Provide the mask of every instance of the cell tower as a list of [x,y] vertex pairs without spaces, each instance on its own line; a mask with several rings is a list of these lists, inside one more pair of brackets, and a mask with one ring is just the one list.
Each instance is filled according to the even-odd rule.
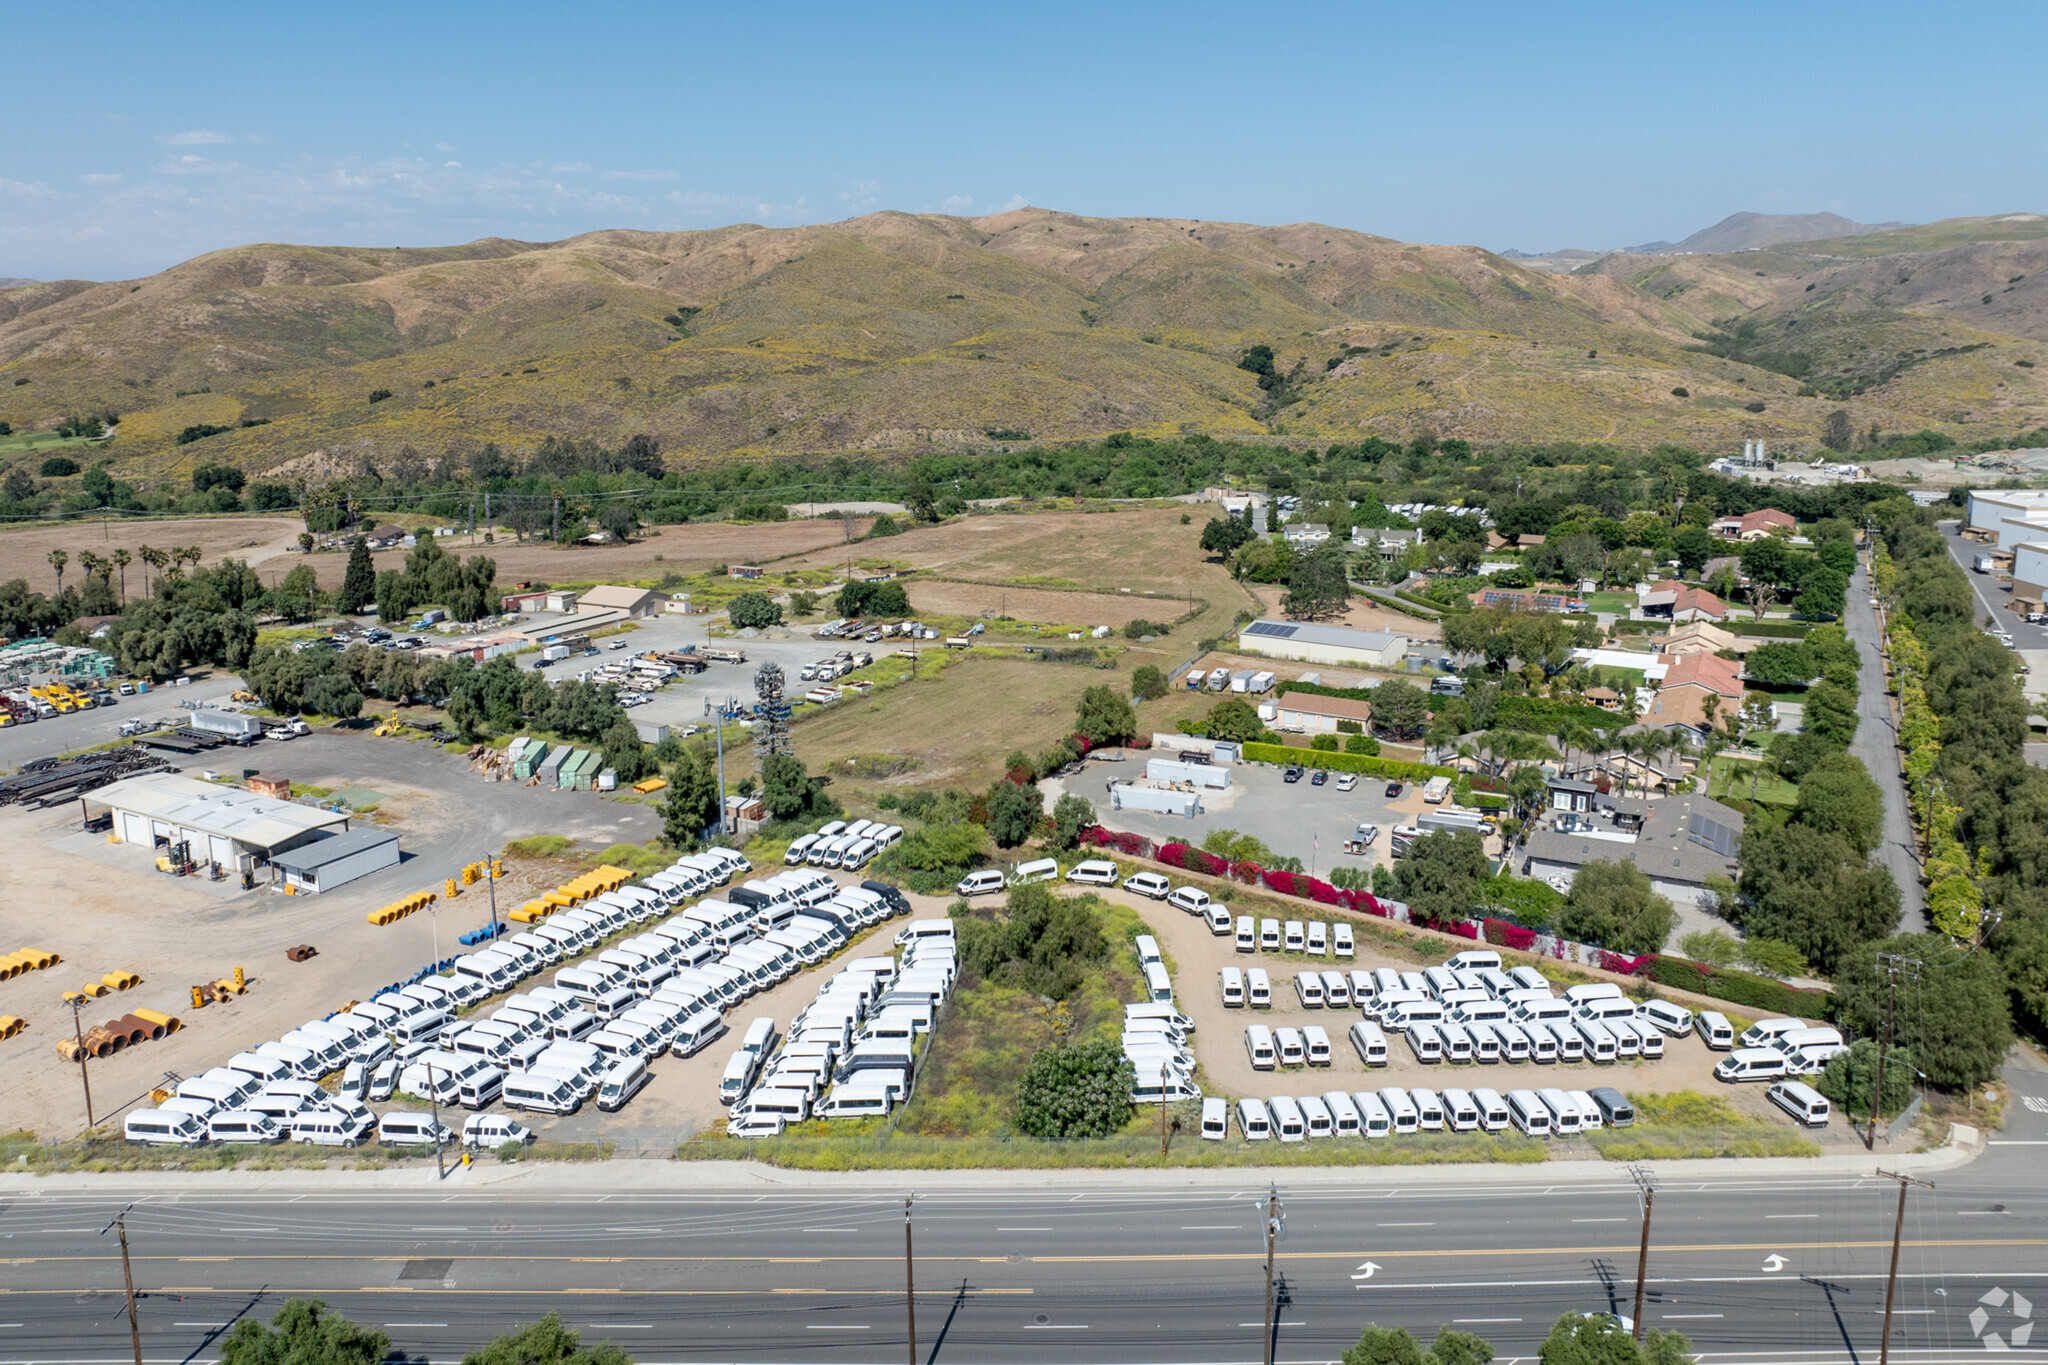
[[790,708],[784,697],[784,679],[780,668],[774,662],[764,662],[756,672],[755,687],[760,705],[758,722],[755,728],[754,745],[757,769],[764,769],[769,755],[793,753],[789,732]]

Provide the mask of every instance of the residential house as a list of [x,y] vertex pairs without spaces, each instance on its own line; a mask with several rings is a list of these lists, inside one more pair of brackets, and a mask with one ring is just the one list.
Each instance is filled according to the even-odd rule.
[[1713,730],[1721,717],[1735,714],[1741,705],[1743,693],[1739,663],[1713,654],[1693,653],[1672,661],[1647,711],[1641,716],[1644,725],[1660,729],[1682,726],[1701,738]]
[[727,570],[728,577],[732,579],[747,580],[756,580],[762,576],[763,571],[759,566],[745,565],[728,565]]
[[1289,692],[1280,697],[1277,703],[1277,728],[1284,732],[1312,734],[1337,733],[1339,721],[1356,722],[1362,729],[1371,719],[1371,703],[1357,699],[1324,696],[1301,692]]
[[386,525],[362,534],[369,549],[374,551],[398,547],[407,541],[410,534],[401,527],[394,525]]
[[1421,541],[1420,529],[1401,529],[1354,527],[1351,532],[1351,541],[1354,549],[1375,549],[1382,560],[1390,562],[1400,557]]
[[1747,652],[1761,642],[1754,637],[1741,636],[1704,621],[1697,621],[1677,626],[1656,643],[1664,654],[1676,657],[1699,653],[1713,654],[1723,650],[1732,650],[1739,654]]
[[1468,594],[1468,598],[1474,606],[1506,605],[1518,610],[1563,613],[1580,613],[1586,611],[1587,605],[1584,598],[1558,593],[1525,592],[1506,589],[1486,588]]
[[1329,526],[1324,523],[1297,523],[1289,523],[1283,530],[1283,535],[1288,544],[1298,547],[1307,548],[1317,546],[1329,540],[1331,536]]
[[1790,515],[1774,508],[1765,508],[1735,516],[1723,517],[1710,525],[1709,529],[1715,536],[1728,540],[1751,541],[1767,536],[1780,529],[1789,533],[1796,528],[1796,520]]
[[1681,584],[1676,588],[1670,616],[1675,622],[1724,621],[1731,609],[1714,594],[1704,588]]
[[1706,884],[1709,876],[1735,877],[1744,817],[1724,805],[1699,795],[1680,795],[1653,802],[1604,802],[1594,812],[1558,811],[1528,836],[1517,855],[1522,874],[1568,885],[1582,866],[1595,861],[1630,862],[1649,877],[1656,892],[1675,902],[1708,903]]

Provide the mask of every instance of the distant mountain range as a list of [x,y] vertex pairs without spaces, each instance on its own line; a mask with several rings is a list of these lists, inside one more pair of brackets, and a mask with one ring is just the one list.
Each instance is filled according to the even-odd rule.
[[38,282],[29,278],[9,277],[0,277],[0,289],[4,289]]
[[1738,215],[1666,248],[1517,259],[1474,247],[1408,243],[1313,223],[1268,226],[1157,218],[1091,218],[1028,207],[984,218],[886,213],[796,229],[740,224],[701,232],[600,231],[545,244],[501,239],[409,250],[267,244],[228,248],[131,282],[54,281],[0,288],[0,420],[39,431],[74,413],[119,412],[116,476],[186,481],[196,465],[230,463],[251,471],[374,468],[497,444],[530,451],[548,434],[611,443],[647,432],[677,466],[714,459],[985,450],[1130,433],[1327,443],[1430,435],[1486,441],[1684,442],[1723,451],[1758,436],[1780,449],[1815,446],[1824,420],[1847,405],[1855,430],[2015,433],[2048,425],[2048,217],[2024,212],[1891,229],[1836,217]]

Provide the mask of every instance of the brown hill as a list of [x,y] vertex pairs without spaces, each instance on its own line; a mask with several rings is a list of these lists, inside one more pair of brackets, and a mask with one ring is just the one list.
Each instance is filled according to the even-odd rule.
[[[413,447],[461,452],[489,440],[527,449],[552,432],[614,441],[647,430],[679,461],[722,455],[995,446],[995,431],[1070,440],[1122,429],[1335,440],[1369,434],[1699,442],[1810,442],[1833,405],[1757,348],[1806,346],[1819,374],[1852,376],[1857,428],[2048,422],[2040,371],[2012,364],[2042,352],[2048,221],[2031,215],[1951,222],[1717,256],[1609,256],[1563,275],[1467,246],[1408,244],[1317,224],[1270,226],[1143,218],[1103,219],[1028,209],[981,219],[889,213],[792,230],[740,225],[700,232],[601,231],[550,244],[491,239],[433,250],[256,245],[209,254],[138,282],[47,282],[0,290],[0,417],[30,428],[96,408],[124,415],[114,451],[123,474],[171,478],[201,461],[318,470]],[[1293,401],[1277,409],[1237,361],[1255,341],[1273,347]],[[1703,355],[1695,338],[1747,320],[1750,340]],[[183,446],[174,438],[199,424],[230,429]]]

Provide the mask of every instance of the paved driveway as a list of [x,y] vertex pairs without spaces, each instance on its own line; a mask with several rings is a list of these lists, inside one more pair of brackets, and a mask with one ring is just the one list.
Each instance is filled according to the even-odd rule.
[[1911,823],[1887,687],[1877,613],[1871,605],[1868,569],[1860,564],[1849,585],[1845,622],[1850,638],[1858,645],[1861,656],[1858,705],[1859,724],[1850,752],[1862,761],[1882,790],[1884,810],[1882,843],[1879,851],[1901,891],[1901,928],[1905,931],[1924,931],[1928,926],[1917,846]]

